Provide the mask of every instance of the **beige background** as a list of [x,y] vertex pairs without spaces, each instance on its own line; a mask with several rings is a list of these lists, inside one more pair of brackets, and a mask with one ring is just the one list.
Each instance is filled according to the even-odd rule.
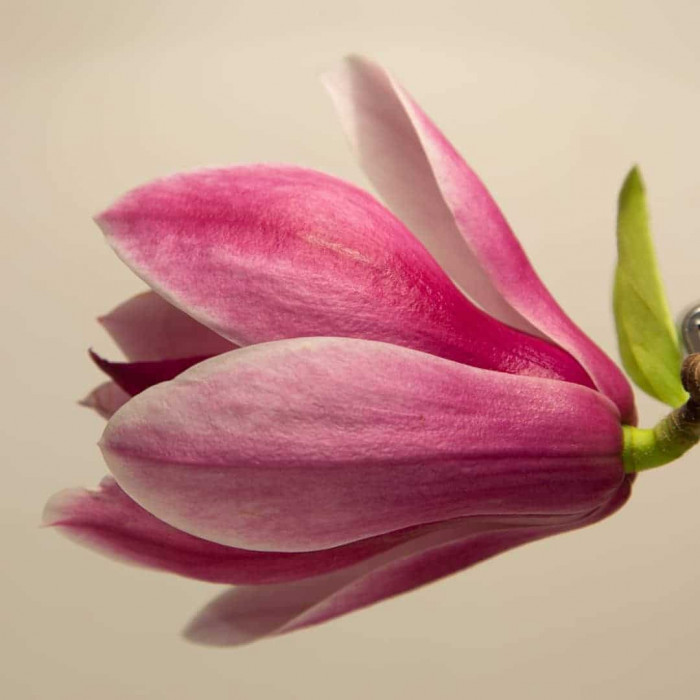
[[[631,503],[614,518],[587,530],[528,546],[432,586],[315,629],[231,651],[192,647],[177,636],[184,623],[219,587],[116,565],[36,527],[45,498],[64,486],[96,484],[104,470],[96,446],[102,421],[74,404],[99,378],[86,357],[86,348],[113,349],[92,318],[142,287],[105,246],[90,216],[127,188],[159,175],[200,165],[258,161],[302,163],[362,183],[316,75],[348,51],[362,51],[382,61],[399,76],[487,180],[547,283],[573,317],[616,357],[609,297],[614,251],[613,225],[616,191],[630,163],[640,161],[648,181],[661,261],[675,311],[699,298],[700,122],[700,4],[690,0],[476,2],[439,0],[247,2],[22,0],[2,3],[2,231],[2,430],[0,690],[5,698],[191,698],[281,699],[412,698],[697,698],[700,639],[700,508],[700,451],[664,470],[641,476]],[[645,424],[660,416],[660,406],[639,397]]]

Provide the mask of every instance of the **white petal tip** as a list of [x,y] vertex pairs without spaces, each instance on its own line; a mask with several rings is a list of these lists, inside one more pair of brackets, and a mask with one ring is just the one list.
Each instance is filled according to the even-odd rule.
[[197,645],[222,648],[236,646],[241,646],[256,641],[258,636],[247,634],[242,630],[237,629],[225,621],[208,615],[204,612],[196,616],[183,630],[182,635],[186,640]]
[[60,526],[66,523],[70,518],[73,508],[80,498],[84,491],[83,489],[64,489],[50,497],[45,506],[42,515],[40,527],[51,527]]

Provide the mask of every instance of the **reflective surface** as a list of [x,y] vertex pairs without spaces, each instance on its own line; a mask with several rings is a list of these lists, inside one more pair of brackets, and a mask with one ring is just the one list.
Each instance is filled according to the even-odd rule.
[[700,352],[700,305],[696,305],[685,314],[681,322],[681,333],[685,348],[688,354]]

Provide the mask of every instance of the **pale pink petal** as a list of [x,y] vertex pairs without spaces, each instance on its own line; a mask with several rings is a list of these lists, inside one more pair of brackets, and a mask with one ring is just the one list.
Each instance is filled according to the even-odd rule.
[[601,390],[617,404],[625,422],[633,422],[636,418],[631,387],[620,370],[567,316],[552,297],[535,272],[503,215],[484,185],[433,123],[404,90],[380,67],[361,57],[350,57],[338,70],[327,75],[325,81],[364,169],[384,200],[424,243],[454,280],[489,313],[516,327],[529,331],[535,329],[568,351],[579,360]]
[[429,583],[522,544],[594,523],[610,515],[622,506],[629,496],[632,479],[626,479],[608,503],[584,516],[561,518],[555,522],[533,516],[529,522],[508,522],[507,518],[493,520],[481,519],[478,526],[467,529],[463,523],[446,524],[442,530],[416,538],[370,560],[336,573],[294,583],[260,587],[244,586],[226,592],[204,608],[188,627],[185,634],[192,641],[209,645],[224,646],[243,644],[317,624]]
[[190,316],[166,301],[159,295],[154,292],[145,292],[129,299],[98,319],[128,359],[132,361],[150,361],[195,356],[210,356],[229,351],[234,347],[232,343],[196,321]]
[[103,418],[108,419],[132,397],[118,385],[114,382],[110,381],[102,384],[93,390],[90,394],[80,401],[80,404],[94,410]]
[[[123,491],[112,477],[106,477],[97,489],[68,489],[55,494],[45,506],[43,525],[54,527],[73,540],[114,559],[127,563],[212,582],[235,584],[266,584],[299,580],[342,569],[415,539],[434,541],[426,536],[445,531],[453,532],[457,523],[461,533],[481,532],[485,526],[483,519],[475,518],[428,524],[382,535],[330,549],[307,552],[263,552],[229,547],[195,537],[167,525],[142,508]],[[509,519],[516,525],[524,520]]]
[[570,514],[589,511],[616,490],[623,477],[620,424],[615,406],[600,394],[575,384],[481,370],[397,346],[362,340],[322,338],[282,341],[244,348],[203,362],[168,383],[158,385],[133,398],[107,425],[101,444],[108,466],[126,492],[157,517],[187,532],[223,544],[257,550],[298,551],[325,548],[424,523],[470,515]]
[[593,387],[590,378],[568,353],[542,339],[526,335],[494,320],[466,299],[412,234],[372,196],[340,180],[312,171],[283,166],[247,166],[183,174],[160,180],[130,192],[97,219],[119,256],[159,293],[202,323],[241,346],[275,339],[323,335],[369,338],[411,347],[475,366],[507,372],[557,378]]

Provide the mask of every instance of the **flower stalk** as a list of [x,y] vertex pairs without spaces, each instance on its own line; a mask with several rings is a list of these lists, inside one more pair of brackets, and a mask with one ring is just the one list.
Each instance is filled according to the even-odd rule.
[[623,426],[624,439],[623,458],[625,469],[628,473],[637,472],[664,465],[679,458],[700,440],[700,353],[694,353],[686,357],[681,370],[681,380],[683,387],[689,394],[688,400],[665,417],[652,429],[641,429],[630,426]]

